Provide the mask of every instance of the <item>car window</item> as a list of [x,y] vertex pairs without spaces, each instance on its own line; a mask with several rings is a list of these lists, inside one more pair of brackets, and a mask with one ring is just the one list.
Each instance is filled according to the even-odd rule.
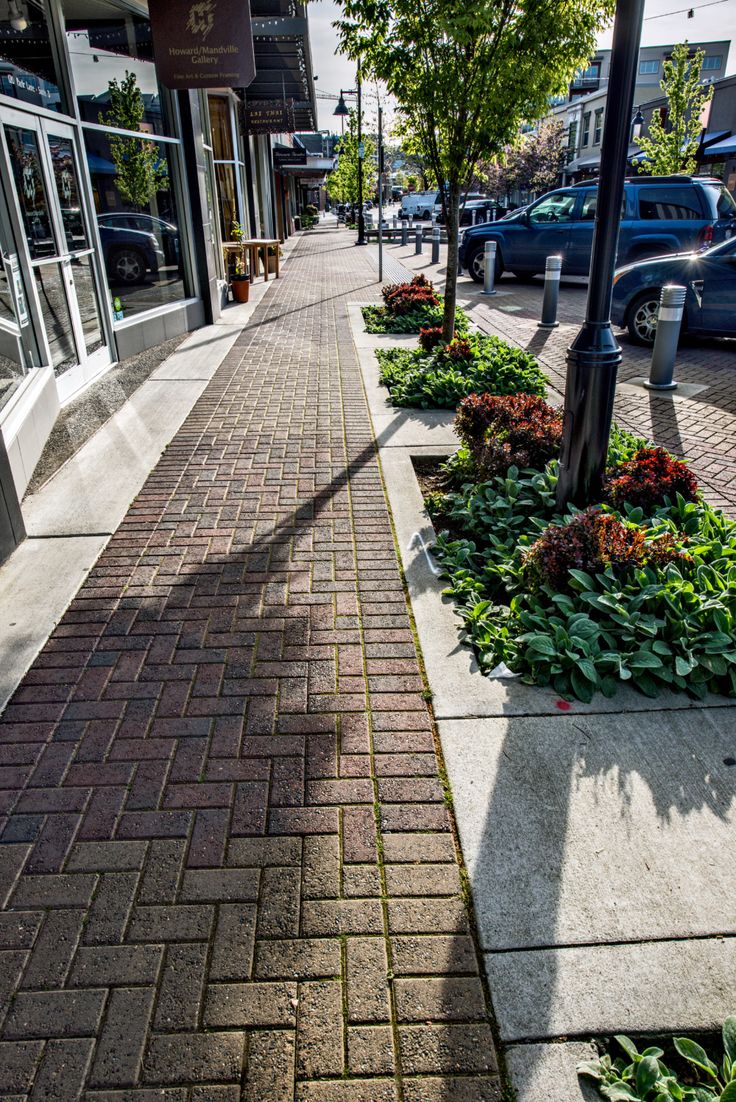
[[[593,191],[585,194],[582,210],[581,219],[584,221],[594,221],[597,207],[597,191]],[[622,220],[626,217],[626,197],[625,194],[622,200],[621,212],[620,216]]]
[[554,193],[542,200],[529,211],[530,221],[534,224],[540,224],[566,222],[572,222],[576,199],[575,193]]
[[670,189],[642,188],[639,194],[639,206],[640,218],[644,220],[700,220],[704,217],[694,189]]
[[720,218],[731,217],[736,216],[736,202],[731,194],[724,185],[706,184],[703,189],[709,206],[715,217]]

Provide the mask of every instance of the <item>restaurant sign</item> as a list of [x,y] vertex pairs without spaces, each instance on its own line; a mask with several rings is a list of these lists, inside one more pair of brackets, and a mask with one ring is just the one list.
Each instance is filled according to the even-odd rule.
[[295,132],[294,113],[292,104],[283,100],[246,100],[245,107],[246,125],[249,133],[256,134],[291,133]]
[[246,88],[255,78],[255,61],[249,3],[242,0],[150,0],[149,9],[157,74],[161,82],[170,89],[186,89],[204,87]]

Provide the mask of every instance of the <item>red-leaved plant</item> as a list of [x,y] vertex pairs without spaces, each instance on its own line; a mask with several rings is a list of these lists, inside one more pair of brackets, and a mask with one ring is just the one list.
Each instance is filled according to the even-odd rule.
[[431,351],[439,345],[442,341],[442,326],[433,326],[431,327],[424,327],[420,329],[419,338],[419,344],[422,350],[427,352]]
[[416,276],[408,283],[390,285],[383,288],[382,293],[386,309],[395,316],[402,316],[427,307],[439,305],[440,299],[433,286],[424,275]]
[[625,503],[635,507],[640,507],[647,513],[663,503],[665,496],[674,502],[678,492],[686,501],[695,501],[698,495],[697,480],[685,463],[672,457],[662,448],[640,448],[632,459],[609,471],[604,482],[604,499],[616,508],[621,509]]
[[531,589],[537,589],[546,584],[556,591],[563,591],[568,587],[571,569],[577,569],[595,575],[610,566],[618,574],[632,568],[650,565],[661,566],[677,561],[689,561],[689,556],[680,551],[669,533],[647,542],[643,529],[625,524],[611,514],[601,512],[599,508],[593,506],[575,516],[562,526],[548,526],[526,554],[524,564],[524,578]]
[[460,402],[455,421],[457,432],[471,451],[478,466],[485,478],[506,473],[510,466],[541,469],[559,453],[562,437],[562,415],[538,396],[523,394],[501,396],[471,394]]

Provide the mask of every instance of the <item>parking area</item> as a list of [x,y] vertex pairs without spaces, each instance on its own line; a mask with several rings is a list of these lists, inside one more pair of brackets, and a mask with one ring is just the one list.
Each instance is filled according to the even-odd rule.
[[[736,516],[736,340],[685,338],[678,352],[675,376],[679,390],[668,394],[650,392],[636,381],[648,376],[651,351],[633,344],[625,333],[618,333],[623,351],[614,415],[621,426],[645,436],[691,463],[709,502]],[[501,336],[534,354],[548,373],[551,386],[560,398],[564,394],[566,353],[584,317],[588,281],[577,277],[561,281],[557,330],[538,329],[543,293],[543,279],[537,278],[530,284],[523,284],[510,275],[503,276],[493,297],[483,296],[481,286],[464,274],[458,282],[458,304],[464,307],[481,330]],[[444,282],[446,248],[441,248],[439,265],[430,264],[430,248],[426,244],[422,255],[415,255],[414,246],[388,245],[384,250],[392,265],[384,265],[391,279],[398,263],[414,273],[422,272],[441,288]]]

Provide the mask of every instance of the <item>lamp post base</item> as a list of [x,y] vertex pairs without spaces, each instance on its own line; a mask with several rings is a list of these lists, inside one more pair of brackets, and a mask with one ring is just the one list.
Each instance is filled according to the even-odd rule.
[[622,351],[615,338],[610,323],[585,323],[572,346],[568,349],[564,415],[564,440],[556,496],[557,506],[563,510],[568,503],[582,505],[600,498],[602,475],[605,465],[618,369],[622,359]]

